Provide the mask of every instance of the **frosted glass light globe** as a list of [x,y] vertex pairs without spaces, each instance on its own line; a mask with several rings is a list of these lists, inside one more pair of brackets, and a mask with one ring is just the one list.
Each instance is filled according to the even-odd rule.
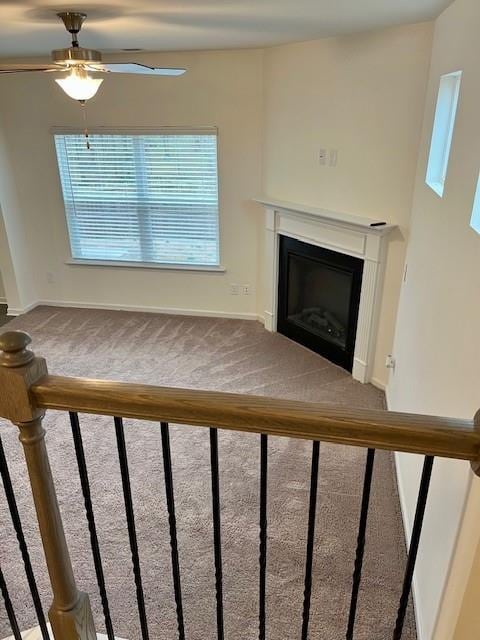
[[73,67],[70,73],[66,78],[56,79],[57,84],[61,87],[66,94],[73,99],[80,101],[85,101],[94,97],[104,79],[99,79],[91,78],[84,69],[75,67]]

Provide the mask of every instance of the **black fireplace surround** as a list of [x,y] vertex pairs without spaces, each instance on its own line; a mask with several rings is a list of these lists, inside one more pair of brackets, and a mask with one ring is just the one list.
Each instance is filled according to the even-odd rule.
[[309,348],[349,371],[352,371],[364,260],[302,242],[285,236],[280,236],[278,296],[277,331]]

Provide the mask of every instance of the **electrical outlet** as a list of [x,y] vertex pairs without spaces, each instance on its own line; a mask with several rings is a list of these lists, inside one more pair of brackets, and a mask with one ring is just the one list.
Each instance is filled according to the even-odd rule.
[[46,277],[48,285],[49,284],[54,284],[55,280],[54,275],[52,272],[47,272]]
[[236,284],[230,284],[230,295],[239,295],[240,293],[240,285]]
[[390,354],[388,355],[387,355],[385,364],[386,368],[393,369],[391,370],[395,369],[396,362],[394,357]]
[[249,284],[245,284],[241,286],[242,292],[242,294],[245,295],[250,295],[251,291],[250,286]]

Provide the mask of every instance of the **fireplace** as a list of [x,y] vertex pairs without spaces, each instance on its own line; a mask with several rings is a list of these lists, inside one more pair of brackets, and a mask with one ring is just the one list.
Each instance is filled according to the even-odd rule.
[[[383,276],[388,248],[388,236],[396,227],[379,219],[373,219],[285,201],[264,198],[256,200],[265,207],[265,234],[262,248],[264,268],[262,282],[263,316],[266,330],[279,331],[321,353],[351,371],[353,378],[363,383],[373,381],[372,372],[375,355],[376,337],[383,286]],[[283,287],[288,286],[288,278],[300,280],[301,266],[307,266],[304,299],[291,297],[290,307]],[[350,303],[331,309],[334,323],[329,315],[325,318],[325,308],[331,300],[323,300],[319,295],[339,291],[343,284],[343,292],[350,291]],[[320,260],[328,269],[318,284],[315,268]],[[284,252],[290,240],[294,240],[291,259],[285,258]],[[302,254],[305,247],[314,253]],[[315,325],[315,331],[311,332],[311,325]],[[333,276],[338,276],[336,286]],[[279,286],[280,277],[284,285]]]
[[349,371],[352,371],[355,347],[364,261],[358,258],[280,235],[279,252],[277,331],[313,350]]

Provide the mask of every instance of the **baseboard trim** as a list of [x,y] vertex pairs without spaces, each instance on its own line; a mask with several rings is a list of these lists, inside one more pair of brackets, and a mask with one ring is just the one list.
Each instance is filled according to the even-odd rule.
[[397,485],[403,525],[404,528],[407,547],[409,546],[409,536],[407,535],[407,531],[411,531],[412,525],[409,519],[407,514],[405,493],[399,470],[399,453],[395,451],[394,457],[396,480],[397,478]]
[[265,310],[262,317],[263,319],[265,329],[269,331],[270,332],[274,332],[273,314],[269,311]]
[[8,316],[18,316],[28,312],[32,310],[40,304],[39,302],[34,302],[27,305],[28,306],[22,308],[8,307],[7,312]]
[[[408,516],[408,511],[406,505],[405,493],[401,476],[399,469],[399,453],[395,452],[394,456],[395,470],[400,506],[402,521],[407,549],[408,550],[410,542],[410,536],[406,533],[411,531],[412,525]],[[417,640],[425,640],[423,620],[420,608],[418,605],[419,600],[417,596],[418,592],[418,584],[416,575],[414,574],[412,585],[412,595],[414,606],[414,611],[417,635]]]
[[390,387],[389,383],[387,383],[384,390],[385,394],[386,407],[388,411],[393,411],[392,406],[390,392]]
[[[403,481],[399,466],[400,455],[409,455],[396,452],[394,454],[395,473],[400,505],[401,515],[407,549],[409,548],[410,540],[410,534],[408,534],[412,529],[413,522],[410,521],[406,504],[406,499]],[[419,588],[416,574],[414,574],[412,585],[412,595],[414,606],[414,611],[417,635],[417,640],[425,640],[424,625],[418,596]],[[390,397],[390,384],[385,385],[385,397],[387,410],[392,410],[392,403]]]
[[387,387],[386,383],[377,378],[373,377],[372,377],[370,381],[371,384],[375,387],[385,392]]
[[20,315],[29,311],[38,306],[46,306],[68,308],[86,308],[106,310],[127,311],[189,316],[216,317],[233,319],[256,320],[261,320],[257,313],[235,312],[229,312],[217,310],[187,309],[181,308],[159,307],[154,307],[138,305],[118,304],[102,304],[90,302],[60,301],[56,300],[40,300],[23,309],[9,309],[9,315]]
[[412,585],[412,596],[414,607],[414,612],[417,640],[427,640],[424,632],[423,619],[420,610],[418,606],[418,583],[417,578],[414,574]]

